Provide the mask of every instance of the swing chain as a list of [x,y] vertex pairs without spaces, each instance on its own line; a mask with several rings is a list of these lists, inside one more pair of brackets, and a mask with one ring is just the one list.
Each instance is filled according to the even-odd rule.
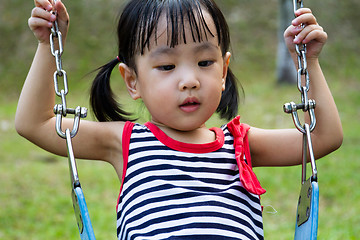
[[[95,237],[91,223],[85,200],[79,179],[72,144],[72,139],[78,132],[80,122],[80,118],[85,118],[87,114],[87,109],[83,107],[78,106],[74,109],[66,107],[66,96],[69,92],[66,71],[62,69],[62,62],[63,46],[62,35],[59,29],[57,20],[55,20],[50,35],[50,49],[52,54],[55,58],[56,64],[56,69],[53,76],[54,80],[54,86],[56,95],[61,98],[61,104],[56,104],[54,107],[54,112],[56,116],[56,121],[55,126],[57,134],[62,138],[66,140],[67,153],[69,166],[72,191],[72,198],[75,215],[81,239],[95,240]],[[67,114],[73,114],[74,116],[72,130],[66,128],[65,132],[61,129],[62,123],[62,117],[66,117]],[[59,89],[59,79],[63,78],[63,88]],[[57,15],[56,10],[51,13]],[[56,0],[52,1],[56,4]],[[58,43],[56,47],[54,43]]]
[[[65,133],[62,129],[62,117],[66,117],[68,113],[69,114],[73,114],[74,118],[72,130],[70,132],[70,137],[72,138],[76,135],[79,128],[80,118],[85,118],[87,115],[87,108],[78,106],[76,109],[67,108],[66,100],[66,96],[69,91],[68,86],[67,75],[66,71],[62,67],[62,62],[63,46],[62,35],[59,29],[57,20],[55,21],[51,29],[50,40],[50,46],[52,55],[55,57],[56,66],[56,70],[53,76],[55,92],[57,96],[61,98],[61,104],[56,104],[54,107],[54,112],[56,116],[56,131],[59,136],[66,139],[66,130]],[[62,77],[63,88],[61,90],[59,87],[59,81]],[[56,15],[56,11],[52,13]],[[54,45],[57,43],[57,46]]]
[[[297,77],[297,87],[301,94],[301,104],[295,104],[294,102],[286,103],[283,108],[285,113],[291,113],[295,125],[298,130],[304,134],[306,134],[306,130],[304,126],[300,122],[297,112],[297,110],[301,109],[305,112],[308,112],[310,120],[310,132],[312,132],[316,125],[316,121],[315,114],[314,110],[316,105],[315,100],[308,99],[308,93],[310,86],[310,80],[308,71],[307,66],[306,51],[306,44],[296,44],[295,48],[297,55],[298,64]],[[303,0],[293,0],[294,10],[294,14],[299,8],[303,8]],[[301,27],[305,27],[302,23]]]
[[[316,125],[315,111],[314,111],[316,104],[314,99],[308,99],[308,93],[310,86],[310,80],[308,71],[307,67],[306,50],[306,44],[296,44],[295,48],[297,55],[298,66],[297,77],[297,87],[301,94],[301,104],[296,104],[292,102],[284,104],[283,108],[285,113],[291,113],[295,126],[299,131],[303,133],[303,145],[302,178],[302,183],[306,182],[306,174],[307,152],[310,156],[310,161],[312,169],[312,180],[317,182],[317,172],[315,160],[313,150],[311,137],[311,133],[314,129]],[[310,123],[301,124],[299,118],[297,111],[301,109],[309,114],[309,119]],[[294,14],[299,8],[303,8],[303,0],[293,0]],[[300,27],[305,28],[304,23]]]

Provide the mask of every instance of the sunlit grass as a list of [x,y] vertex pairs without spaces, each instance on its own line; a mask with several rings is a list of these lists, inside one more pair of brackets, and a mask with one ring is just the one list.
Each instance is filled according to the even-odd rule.
[[[2,125],[0,143],[0,180],[1,184],[0,201],[2,208],[0,212],[0,239],[78,239],[78,234],[71,203],[68,167],[66,158],[58,157],[41,150],[16,134],[13,124],[16,101],[0,103],[0,114]],[[356,204],[360,199],[360,192],[356,190],[360,181],[357,171],[360,167],[360,136],[360,128],[358,122],[360,116],[359,81],[351,81],[345,85],[330,76],[329,81],[342,118],[345,136],[343,146],[336,152],[318,161],[320,196],[319,239],[355,239],[360,230],[359,221],[360,206]],[[292,239],[294,231],[296,204],[300,188],[301,167],[288,167],[284,168],[256,168],[256,173],[267,192],[262,198],[265,235],[266,239]],[[98,239],[115,239],[116,232],[115,225],[115,208],[119,187],[119,182],[115,173],[110,165],[99,162],[78,161],[79,172],[95,232]],[[291,117],[282,112],[282,104],[290,100],[298,101],[299,95],[295,86],[278,86],[270,79],[260,82],[246,78],[242,82],[246,92],[245,102],[240,108],[242,120],[255,126],[270,128],[293,127]],[[67,104],[87,106],[86,92],[89,87],[84,85],[74,86]],[[133,103],[124,93],[121,99],[131,111],[143,113],[141,103]],[[220,125],[224,123],[215,117],[209,121],[209,125]],[[147,121],[146,117],[140,121]]]

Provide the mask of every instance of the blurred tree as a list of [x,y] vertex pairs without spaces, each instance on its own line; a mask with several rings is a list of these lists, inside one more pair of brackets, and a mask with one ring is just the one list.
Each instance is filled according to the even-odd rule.
[[293,5],[291,0],[279,0],[279,15],[278,38],[277,63],[277,69],[276,74],[277,82],[281,84],[288,83],[296,83],[297,79],[296,78],[296,71],[291,57],[286,46],[284,41],[283,34],[285,30],[294,17],[293,12]]

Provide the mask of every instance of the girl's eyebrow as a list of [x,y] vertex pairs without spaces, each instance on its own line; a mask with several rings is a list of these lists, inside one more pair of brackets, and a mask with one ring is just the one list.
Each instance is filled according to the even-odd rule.
[[171,48],[168,46],[160,46],[162,47],[157,47],[155,50],[150,53],[150,58],[156,58],[162,55],[175,55],[177,51],[176,50],[175,48]]
[[213,43],[209,42],[203,42],[198,45],[194,47],[194,53],[198,53],[204,51],[209,51],[207,50],[214,51],[218,51],[219,47],[218,45],[214,45]]

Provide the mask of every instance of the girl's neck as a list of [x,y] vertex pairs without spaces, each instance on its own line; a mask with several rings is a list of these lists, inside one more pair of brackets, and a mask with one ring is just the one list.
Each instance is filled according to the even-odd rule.
[[175,129],[169,127],[161,123],[151,120],[151,123],[155,125],[163,131],[166,135],[175,140],[178,141],[186,143],[197,144],[203,144],[212,142],[216,140],[216,136],[215,132],[208,129],[204,124],[201,126],[193,130],[189,131],[182,131]]

